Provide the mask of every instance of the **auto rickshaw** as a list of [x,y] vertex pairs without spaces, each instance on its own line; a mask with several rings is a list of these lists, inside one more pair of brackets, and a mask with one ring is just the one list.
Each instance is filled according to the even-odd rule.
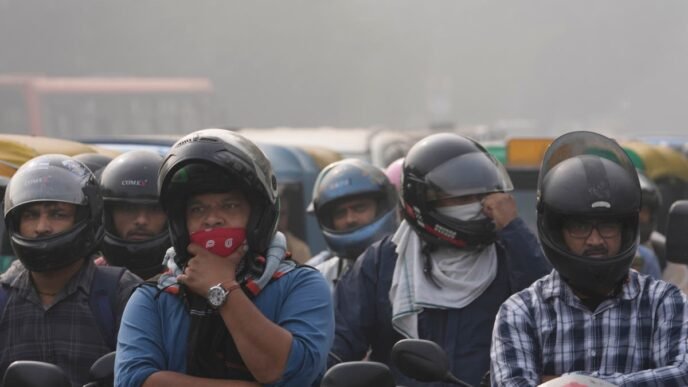
[[55,153],[71,156],[83,153],[99,153],[111,157],[116,157],[120,152],[74,141],[60,139],[47,137],[9,134],[0,134],[0,161],[18,167],[28,160],[40,155]]
[[405,131],[376,128],[348,128],[314,127],[309,128],[301,127],[277,127],[273,128],[241,128],[236,130],[255,142],[265,142],[302,147],[318,147],[332,149],[346,158],[355,158],[364,160],[380,168],[384,168],[398,158],[404,157],[406,153],[419,138],[418,131]]
[[[15,173],[18,168],[19,167],[11,163],[0,160],[0,176],[8,178],[11,177]],[[0,199],[1,201],[1,196]]]
[[[281,203],[284,209],[288,209],[289,213],[281,212],[280,216],[288,216],[288,223],[284,229],[299,239],[306,242],[311,252],[315,253],[325,248],[325,243],[315,218],[306,215],[306,209],[311,200],[313,187],[320,169],[311,156],[302,149],[295,147],[264,143],[256,144],[261,148],[271,162],[278,182]],[[305,261],[311,257],[294,257],[300,261]]]
[[512,137],[503,142],[485,142],[485,149],[503,164],[510,176],[514,189],[511,193],[517,204],[519,215],[528,225],[533,232],[537,232],[536,221],[536,198],[538,174],[543,155],[553,139],[544,137]]
[[662,203],[658,216],[658,231],[664,234],[667,216],[670,207],[675,201],[688,198],[688,159],[679,152],[669,147],[648,144],[636,141],[622,142],[622,146],[626,149],[627,153],[635,153],[638,157],[639,161],[634,160],[636,167],[644,172],[646,176],[653,180],[658,187],[662,197]]

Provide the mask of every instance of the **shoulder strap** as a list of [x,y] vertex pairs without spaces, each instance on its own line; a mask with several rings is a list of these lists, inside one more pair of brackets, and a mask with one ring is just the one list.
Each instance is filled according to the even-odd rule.
[[0,284],[0,317],[2,316],[9,297],[9,292],[7,288],[4,285]]
[[106,343],[113,351],[116,347],[116,310],[118,299],[118,295],[119,281],[126,269],[123,267],[96,266],[95,268],[89,301],[90,308],[99,326]]

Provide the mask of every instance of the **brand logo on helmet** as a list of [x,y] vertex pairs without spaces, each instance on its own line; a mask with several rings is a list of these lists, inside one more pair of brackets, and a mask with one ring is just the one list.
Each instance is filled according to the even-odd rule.
[[121,183],[122,186],[133,186],[144,187],[148,185],[148,179],[130,179],[126,180],[122,180]]
[[338,181],[334,182],[328,186],[328,189],[331,190],[335,190],[342,187],[352,185],[351,179],[345,179]]
[[176,144],[175,148],[180,147],[186,144],[197,141],[201,138],[200,135],[196,134],[195,134],[189,138],[186,139],[181,141]]
[[611,204],[609,202],[603,201],[599,201],[592,203],[591,207],[594,208],[611,208]]

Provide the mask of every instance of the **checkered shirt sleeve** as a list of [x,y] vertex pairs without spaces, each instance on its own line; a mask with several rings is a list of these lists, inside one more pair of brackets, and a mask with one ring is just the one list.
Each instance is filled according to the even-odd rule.
[[555,272],[539,280],[529,288],[510,297],[501,307],[494,326],[491,353],[492,386],[535,386],[540,383],[543,375],[562,375],[568,373],[577,373],[592,376],[620,386],[688,386],[688,310],[685,296],[675,286],[632,272],[619,297],[604,301],[594,312],[590,312],[561,280]]

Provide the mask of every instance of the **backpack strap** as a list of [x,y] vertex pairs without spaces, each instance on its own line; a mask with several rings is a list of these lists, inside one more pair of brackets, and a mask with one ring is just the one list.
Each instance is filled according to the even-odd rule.
[[116,347],[116,336],[117,332],[116,325],[116,311],[118,300],[118,292],[120,280],[126,269],[124,267],[104,266],[96,266],[94,273],[89,300],[89,305],[96,320],[107,345],[114,351]]
[[0,284],[0,318],[3,314],[9,297],[9,291],[4,285]]

